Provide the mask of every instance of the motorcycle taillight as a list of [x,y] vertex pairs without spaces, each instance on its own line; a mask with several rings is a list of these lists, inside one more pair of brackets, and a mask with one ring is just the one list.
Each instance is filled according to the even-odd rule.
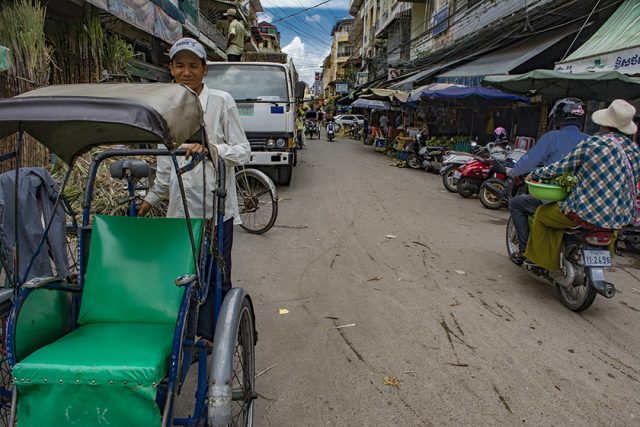
[[595,246],[607,246],[610,244],[613,237],[613,233],[608,231],[598,231],[589,233],[584,236],[584,241],[589,244]]

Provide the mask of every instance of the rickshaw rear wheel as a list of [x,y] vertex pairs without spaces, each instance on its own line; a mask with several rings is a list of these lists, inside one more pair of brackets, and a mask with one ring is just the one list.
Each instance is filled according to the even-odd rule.
[[235,348],[233,360],[233,374],[232,397],[233,402],[232,417],[232,422],[229,426],[248,427],[253,425],[253,421],[254,401],[256,397],[255,386],[255,336],[254,319],[251,305],[246,297],[242,305],[236,338]]

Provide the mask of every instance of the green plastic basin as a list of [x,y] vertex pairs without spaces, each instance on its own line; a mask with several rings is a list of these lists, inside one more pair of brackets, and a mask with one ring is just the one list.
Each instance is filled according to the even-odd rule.
[[528,186],[529,194],[538,199],[548,201],[559,201],[565,199],[568,195],[564,188],[559,185],[555,184],[550,184],[527,181]]

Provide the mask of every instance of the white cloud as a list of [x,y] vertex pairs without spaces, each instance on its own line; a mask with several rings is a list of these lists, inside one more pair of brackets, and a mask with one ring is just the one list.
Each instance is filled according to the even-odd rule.
[[305,17],[306,22],[314,22],[319,23],[321,19],[321,16],[317,14]]
[[266,22],[271,23],[273,20],[273,15],[267,12],[258,12],[257,15],[258,21],[261,22]]
[[[303,8],[312,7],[321,2],[320,0],[261,0],[261,5],[265,8]],[[331,9],[348,9],[349,4],[349,0],[332,0],[327,3],[320,6],[320,8]]]
[[328,54],[329,49],[325,54],[307,51],[306,45],[299,36],[295,36],[293,40],[287,45],[282,48],[282,51],[288,54],[293,61],[299,75],[299,80],[312,84],[315,76],[315,72],[321,72],[324,59]]

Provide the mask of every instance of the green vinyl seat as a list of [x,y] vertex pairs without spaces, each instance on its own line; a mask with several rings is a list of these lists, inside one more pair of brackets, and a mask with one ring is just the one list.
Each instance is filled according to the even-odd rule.
[[[93,225],[90,252],[78,321],[79,327],[52,343],[34,351],[12,368],[18,394],[17,423],[19,427],[48,425],[65,426],[113,425],[118,426],[160,426],[161,414],[156,402],[157,384],[167,375],[177,317],[184,290],[173,283],[178,276],[196,272],[186,221],[176,218],[143,218],[96,216]],[[201,236],[202,220],[193,220],[194,236]]]

